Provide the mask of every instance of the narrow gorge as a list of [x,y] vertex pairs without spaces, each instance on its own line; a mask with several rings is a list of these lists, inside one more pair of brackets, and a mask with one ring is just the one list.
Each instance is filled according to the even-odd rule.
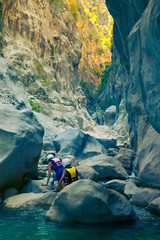
[[[154,239],[158,239],[158,231],[155,227],[160,227],[160,120],[159,68],[160,56],[159,50],[160,38],[160,2],[156,0],[12,0],[0,0],[0,211],[2,215],[2,223],[7,215],[12,223],[13,216],[7,209],[15,209],[15,216],[21,216],[21,211],[25,211],[26,217],[33,213],[33,219],[39,214],[38,221],[48,226],[54,227],[56,233],[60,234],[58,226],[46,224],[64,223],[80,223],[91,224],[88,229],[81,226],[84,240],[85,234],[89,234],[91,238],[98,237],[102,229],[102,239],[106,239],[107,235],[106,229],[111,235],[111,239],[119,239],[125,228],[130,230],[133,235],[129,239],[151,239],[152,232],[156,232]],[[74,167],[83,174],[84,178],[69,185],[59,192],[52,192],[53,188],[50,181],[48,186],[42,186],[48,174],[46,155],[55,153],[58,158],[70,158]],[[29,236],[35,239],[49,240],[52,233],[49,229],[47,233],[40,226],[36,233],[33,229]],[[99,223],[107,224],[114,223],[111,227],[104,225],[101,230],[97,224],[98,231],[90,234],[94,228],[92,224]],[[65,231],[60,236],[67,240],[66,234],[68,230],[74,233],[74,226],[64,227]],[[118,223],[129,224],[119,229],[114,238],[113,233],[118,228],[114,224]],[[150,232],[144,233],[144,229],[152,221]],[[21,221],[21,217],[17,217],[17,221]],[[52,222],[46,223],[45,219]]]

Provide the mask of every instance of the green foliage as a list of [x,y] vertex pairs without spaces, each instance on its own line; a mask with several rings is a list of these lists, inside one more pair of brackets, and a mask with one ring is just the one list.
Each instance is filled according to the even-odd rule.
[[53,88],[54,89],[55,88],[54,83],[50,81],[45,79],[42,84],[43,86],[47,88],[47,90],[51,92]]
[[101,73],[103,73],[101,71],[95,68],[93,68],[92,71],[97,77],[101,77]]
[[77,21],[79,17],[78,8],[77,2],[75,0],[71,0],[71,2],[69,4],[70,9],[73,17],[74,17],[75,21]]
[[107,102],[108,102],[107,95],[105,99],[105,100],[99,104],[99,106],[104,112],[106,110]]
[[96,44],[98,44],[99,40],[99,38],[96,38],[95,41]]
[[99,34],[98,33],[96,29],[94,28],[92,28],[90,32],[91,35],[95,37]]
[[105,66],[101,63],[99,64],[100,68],[103,68]]
[[61,9],[64,5],[63,0],[49,0],[49,2],[55,4],[55,6],[59,6]]
[[2,16],[0,14],[0,30],[1,32],[4,26],[4,24]]
[[124,120],[127,114],[127,113],[126,109],[125,109],[122,116],[122,122]]
[[120,62],[120,59],[117,59],[114,63],[114,65],[119,66]]
[[85,94],[90,102],[94,105],[96,99],[95,98],[94,92],[92,91],[91,90],[90,85],[89,87],[89,83],[85,82],[86,81],[81,80],[80,84]]
[[33,111],[40,112],[40,108],[39,104],[34,103],[32,100],[33,99],[28,99],[29,102],[31,106]]
[[83,15],[81,15],[81,17],[84,21],[85,20],[85,16]]
[[102,48],[97,48],[96,50],[100,56],[101,55],[105,52],[104,51]]
[[111,39],[109,38],[103,38],[102,45],[107,46],[110,50],[111,48]]
[[46,73],[43,68],[43,65],[42,64],[38,62],[38,63],[35,64],[34,67],[36,71],[36,72],[39,76],[40,78],[45,79],[46,77]]
[[101,76],[101,84],[99,85],[97,90],[96,91],[96,95],[99,96],[100,96],[103,91],[104,91],[107,86],[109,78],[111,67],[112,69],[112,65],[108,65],[110,66],[106,66],[104,72],[103,70],[103,74]]

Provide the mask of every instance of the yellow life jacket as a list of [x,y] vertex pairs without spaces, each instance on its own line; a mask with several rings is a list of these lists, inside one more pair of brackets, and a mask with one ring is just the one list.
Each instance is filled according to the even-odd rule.
[[77,171],[75,167],[71,167],[73,168],[66,168],[67,172],[67,174],[65,178],[66,182],[66,186],[67,185],[77,180],[78,180]]

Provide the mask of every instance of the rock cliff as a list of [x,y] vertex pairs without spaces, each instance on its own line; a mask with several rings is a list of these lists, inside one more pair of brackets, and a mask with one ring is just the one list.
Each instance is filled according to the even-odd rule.
[[153,187],[160,187],[160,174],[158,170],[160,167],[160,151],[158,150],[160,142],[159,137],[160,127],[159,98],[160,100],[159,89],[160,85],[159,78],[159,37],[160,33],[159,28],[159,18],[160,2],[155,0],[131,1],[122,0],[124,1],[112,0],[114,1],[107,0],[106,3],[110,12],[114,19],[114,41],[117,49],[120,55],[121,62],[125,69],[128,76],[128,79],[125,87],[126,97],[126,105],[129,117],[131,146],[137,149],[136,168],[136,173],[141,180],[143,184]]
[[[3,54],[5,58],[10,64],[16,68],[20,80],[24,86],[29,100],[32,106],[37,106],[40,112],[50,117],[55,121],[62,122],[64,126],[78,127],[84,130],[92,130],[95,125],[86,110],[87,101],[85,96],[79,85],[80,80],[79,79],[78,67],[82,53],[82,43],[78,28],[82,30],[82,25],[76,25],[75,16],[75,7],[77,6],[75,1],[50,1],[47,0],[39,1],[28,0],[30,1],[12,1],[4,1],[2,5],[2,11],[5,27],[3,37],[4,44],[3,47]],[[82,14],[78,17],[81,19]],[[83,13],[85,10],[83,5]]]
[[[0,191],[13,186],[19,188],[24,184],[28,177],[37,177],[37,164],[41,152],[43,136],[45,129],[45,141],[49,145],[51,139],[53,144],[53,139],[56,135],[65,130],[72,127],[79,128],[92,134],[94,133],[99,137],[103,137],[107,138],[110,133],[108,128],[99,128],[97,124],[91,118],[86,109],[87,100],[79,84],[79,78],[78,67],[82,53],[82,42],[75,19],[74,11],[75,1],[61,0],[5,0],[0,3],[0,39],[0,54],[2,57],[0,60],[0,76],[1,82],[0,101],[2,106],[0,106],[1,115],[0,119],[1,123],[0,150],[1,175],[3,179],[0,186]],[[9,166],[10,175],[4,170]],[[37,111],[36,116],[32,110]],[[19,166],[13,170],[13,166]],[[14,162],[10,164],[12,158]]]

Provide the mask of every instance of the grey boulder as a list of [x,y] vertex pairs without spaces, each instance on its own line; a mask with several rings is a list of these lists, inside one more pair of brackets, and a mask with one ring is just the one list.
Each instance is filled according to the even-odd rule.
[[62,190],[57,196],[55,200],[51,206],[49,211],[46,214],[46,219],[57,222],[70,222],[93,223],[112,222],[125,221],[132,220],[135,216],[134,211],[132,207],[126,198],[122,195],[114,191],[110,190],[99,184],[90,180],[80,180],[69,185]]
[[86,134],[79,129],[77,128],[71,128],[61,133],[54,139],[54,143],[56,150],[61,157],[65,156],[66,155],[72,155],[75,157],[81,158],[85,158],[93,156],[104,153],[106,153],[106,151],[104,147],[94,138],[92,137],[88,134]]

